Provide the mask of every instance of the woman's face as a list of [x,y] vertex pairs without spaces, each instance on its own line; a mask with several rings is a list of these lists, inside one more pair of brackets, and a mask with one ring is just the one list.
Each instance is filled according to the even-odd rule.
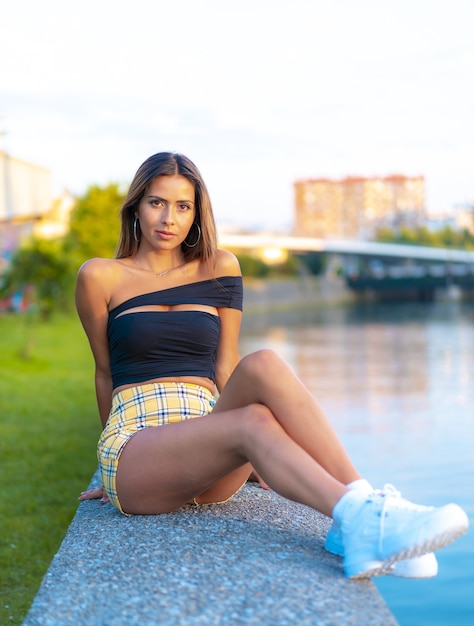
[[146,244],[154,249],[172,250],[180,246],[186,237],[194,221],[196,213],[195,206],[195,193],[193,184],[180,174],[170,176],[159,176],[152,180],[139,204],[137,215],[139,221],[141,233],[141,245]]

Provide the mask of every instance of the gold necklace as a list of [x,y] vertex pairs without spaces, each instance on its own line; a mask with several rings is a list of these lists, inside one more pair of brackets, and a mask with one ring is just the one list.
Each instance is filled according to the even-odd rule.
[[166,276],[169,272],[173,270],[178,269],[184,265],[186,264],[184,263],[181,264],[167,269],[167,270],[160,272],[154,272],[156,276],[161,277],[162,277]]
[[154,270],[150,268],[144,268],[139,266],[134,260],[134,263],[138,268],[142,270],[151,272],[155,274],[155,275],[159,277],[163,277],[167,275],[170,271],[177,269],[184,266],[185,264],[186,263],[182,263],[176,266],[173,266],[161,272],[154,272]]
[[[156,271],[155,274],[155,275],[159,277],[163,277],[167,275],[172,269],[177,269],[172,267],[162,272],[157,273]],[[179,267],[178,265],[177,267]]]

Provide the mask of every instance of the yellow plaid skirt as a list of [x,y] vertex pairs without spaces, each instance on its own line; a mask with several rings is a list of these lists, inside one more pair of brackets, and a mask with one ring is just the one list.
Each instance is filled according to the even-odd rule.
[[117,494],[116,485],[116,474],[120,455],[125,445],[134,434],[145,428],[160,426],[206,415],[210,412],[215,404],[215,399],[211,392],[202,386],[188,383],[172,382],[150,383],[126,389],[118,393],[113,397],[111,410],[105,427],[99,439],[97,451],[100,470],[104,488],[111,502],[123,513]]

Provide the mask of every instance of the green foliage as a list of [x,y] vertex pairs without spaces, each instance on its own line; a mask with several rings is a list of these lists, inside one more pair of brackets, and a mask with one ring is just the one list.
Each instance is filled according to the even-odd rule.
[[317,276],[323,273],[327,265],[327,255],[323,253],[319,252],[307,252],[300,255],[300,259],[304,266],[309,270],[311,274]]
[[268,264],[259,258],[250,254],[236,252],[240,264],[243,276],[248,277],[260,278],[281,277],[294,276],[298,274],[299,268],[299,263],[296,257],[291,255],[283,263],[275,264]]
[[239,254],[238,257],[242,272],[243,276],[250,277],[254,277],[263,278],[268,276],[270,272],[270,267],[260,259],[256,257],[246,254]]
[[98,256],[113,257],[119,234],[119,211],[125,196],[120,190],[118,184],[114,183],[105,187],[91,186],[83,196],[78,198],[71,217],[70,232],[65,239],[55,241],[34,238],[24,244],[15,252],[7,269],[1,278],[0,289],[0,296],[7,297],[18,291],[27,297],[31,296],[32,303],[41,316],[46,319],[56,310],[69,310],[72,306],[74,285],[78,268],[86,259]]
[[290,276],[295,276],[299,274],[300,270],[300,263],[297,257],[293,255],[289,255],[283,264],[275,266],[279,275]]
[[0,624],[21,624],[52,558],[57,551],[78,505],[77,497],[87,486],[97,466],[96,444],[100,431],[100,422],[95,400],[93,363],[88,344],[79,322],[75,317],[53,316],[49,323],[38,323],[36,339],[30,358],[26,361],[19,357],[27,320],[22,314],[0,315],[0,335],[3,341],[0,356],[0,391],[1,403],[0,440],[0,478],[2,489],[0,504]]
[[414,229],[404,227],[394,230],[386,227],[379,229],[376,235],[376,241],[390,243],[417,245],[444,248],[452,248],[470,250],[474,250],[474,236],[466,229],[458,231],[446,225],[443,229],[432,231],[425,227],[421,227]]
[[26,297],[30,291],[32,302],[42,317],[48,318],[54,310],[59,308],[65,310],[70,307],[72,282],[72,269],[70,260],[64,253],[61,241],[53,241],[41,239],[32,239],[16,251],[2,279],[1,295],[9,295],[21,290]]
[[125,196],[117,183],[111,183],[104,187],[94,186],[89,187],[84,196],[78,198],[71,216],[70,231],[66,241],[67,249],[74,255],[77,267],[86,260],[93,257],[104,257],[109,258],[113,257],[119,236],[120,228],[119,212],[124,200]]

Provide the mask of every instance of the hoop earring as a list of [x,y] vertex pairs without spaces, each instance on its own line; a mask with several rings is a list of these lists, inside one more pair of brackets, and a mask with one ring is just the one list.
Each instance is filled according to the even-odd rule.
[[193,244],[189,244],[186,240],[186,239],[182,242],[188,247],[193,248],[199,243],[201,236],[201,229],[198,223],[194,221],[193,225],[194,225],[197,227],[198,231],[198,235],[196,240]]
[[133,225],[133,233],[135,241],[135,242],[139,243],[139,240],[137,234],[137,227],[138,219],[139,218],[135,217]]

